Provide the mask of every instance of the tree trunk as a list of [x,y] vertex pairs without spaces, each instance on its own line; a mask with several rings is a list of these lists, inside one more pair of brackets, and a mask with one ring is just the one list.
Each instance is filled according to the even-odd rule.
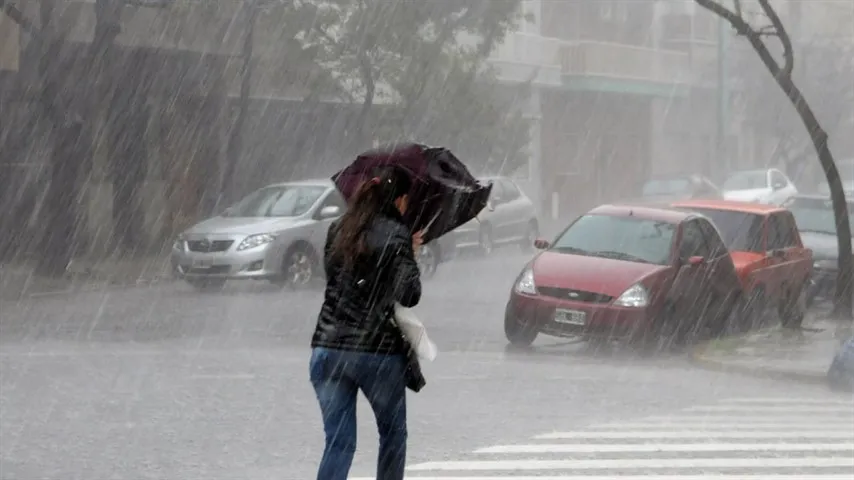
[[39,55],[38,62],[39,103],[43,116],[49,120],[52,149],[49,159],[50,180],[45,196],[43,225],[39,242],[40,252],[35,269],[37,275],[60,276],[64,274],[73,256],[77,240],[78,200],[80,175],[87,156],[91,151],[82,119],[63,108],[69,103],[62,101],[62,96],[70,93],[63,91],[67,72],[63,71],[64,40],[53,26],[54,0],[40,0],[40,30],[31,39],[37,43]]
[[852,255],[851,227],[849,221],[847,204],[841,179],[831,152],[828,145],[828,135],[821,126],[816,116],[789,75],[777,75],[775,79],[792,103],[809,134],[822,168],[828,182],[834,214],[837,226],[838,256],[838,273],[837,282],[833,305],[833,313],[834,317],[851,320],[854,316],[852,309],[852,271],[854,267],[854,259]]

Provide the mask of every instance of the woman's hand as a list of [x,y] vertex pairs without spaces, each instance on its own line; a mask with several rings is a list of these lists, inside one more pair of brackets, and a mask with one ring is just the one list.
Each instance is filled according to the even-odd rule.
[[413,251],[417,254],[420,248],[423,244],[423,230],[421,230],[412,235],[412,243]]

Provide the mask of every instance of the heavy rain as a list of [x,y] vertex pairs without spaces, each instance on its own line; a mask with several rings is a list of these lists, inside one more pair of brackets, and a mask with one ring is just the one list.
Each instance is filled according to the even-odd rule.
[[[854,5],[850,0],[0,0],[0,480],[145,479],[401,479],[419,479],[690,479],[837,480],[854,478],[854,357],[851,237],[854,207]],[[341,179],[358,157],[402,164],[346,186]],[[395,190],[374,212],[367,209],[370,188]],[[427,381],[423,389],[411,388],[416,364]],[[391,258],[376,244],[377,234],[398,250]],[[370,303],[360,292],[366,278],[374,282]]]

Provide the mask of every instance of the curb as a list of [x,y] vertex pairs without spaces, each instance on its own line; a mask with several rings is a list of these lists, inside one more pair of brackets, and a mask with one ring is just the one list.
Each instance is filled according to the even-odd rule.
[[100,292],[114,290],[126,290],[134,288],[144,288],[173,283],[177,279],[167,276],[154,278],[140,279],[136,281],[114,282],[84,282],[62,289],[28,292],[24,292],[20,294],[5,296],[0,293],[0,301],[23,301],[29,299],[35,299],[54,296],[69,295],[81,293],[87,293]]
[[757,377],[794,381],[805,384],[820,385],[827,385],[827,378],[825,373],[810,373],[794,371],[770,367],[750,366],[724,360],[716,360],[705,355],[710,342],[707,342],[693,349],[691,353],[691,363],[706,370],[727,373],[735,373]]

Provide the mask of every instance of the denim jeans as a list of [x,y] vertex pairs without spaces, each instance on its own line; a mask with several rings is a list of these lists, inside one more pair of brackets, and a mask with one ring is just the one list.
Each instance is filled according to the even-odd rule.
[[377,480],[402,480],[404,476],[407,434],[406,419],[406,396],[405,381],[406,357],[402,355],[386,355],[355,352],[323,348],[313,348],[310,362],[310,379],[319,402],[325,431],[325,446],[317,477],[318,480],[346,480],[355,454],[357,436],[356,407],[358,390],[363,392],[375,414],[379,436],[379,452],[377,466]]

